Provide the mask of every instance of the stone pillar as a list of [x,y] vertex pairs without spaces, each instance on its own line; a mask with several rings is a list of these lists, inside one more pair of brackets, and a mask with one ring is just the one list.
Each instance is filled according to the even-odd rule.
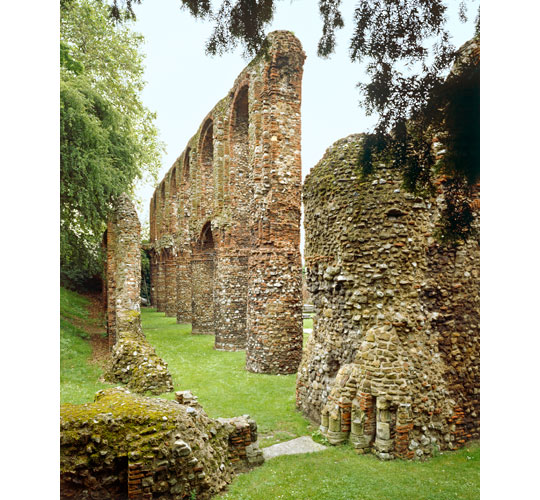
[[106,307],[107,329],[110,351],[116,343],[116,307],[115,303],[116,281],[116,260],[115,256],[116,246],[116,228],[110,219],[107,226],[106,245],[107,260],[106,258],[106,273],[105,271],[107,288],[106,299]]
[[165,256],[165,292],[166,294],[164,307],[166,316],[172,317],[176,317],[176,295],[177,291],[176,276],[176,259],[172,248],[166,250]]
[[192,334],[214,334],[214,300],[213,296],[214,284],[214,251],[209,252],[198,252],[193,256],[192,263],[192,305],[193,309]]
[[122,195],[117,202],[114,212],[108,223],[108,240],[107,244],[108,262],[107,274],[110,286],[108,296],[109,300],[110,318],[109,330],[115,332],[117,338],[122,332],[131,330],[134,316],[140,316],[140,286],[141,276],[140,269],[141,265],[140,248],[140,224],[135,210],[127,195]]
[[376,426],[375,405],[375,398],[370,394],[358,392],[352,404],[351,427],[351,431],[350,440],[357,451],[368,451],[374,439]]
[[216,268],[215,299],[215,349],[233,351],[246,348],[246,319],[248,272],[248,250],[244,248],[232,249],[227,248],[217,252]]
[[395,426],[395,412],[388,400],[384,397],[378,397],[376,404],[377,411],[376,414],[376,431],[375,448],[377,451],[380,458],[384,459],[393,458],[390,454],[394,448]]
[[158,312],[164,312],[165,308],[164,306],[165,302],[164,292],[165,278],[165,265],[163,255],[159,253],[157,260],[157,268],[156,291],[156,308]]
[[156,306],[156,294],[155,289],[156,273],[155,254],[153,249],[150,254],[150,305],[155,308]]
[[177,302],[177,323],[192,323],[192,287],[191,264],[191,251],[188,249],[179,251],[177,258],[176,277],[176,284],[177,288],[176,292]]
[[262,121],[261,145],[255,158],[256,164],[252,173],[254,184],[251,215],[252,249],[249,259],[248,307],[246,368],[253,372],[284,374],[295,373],[301,360],[303,339],[302,314],[300,239],[301,177],[301,120],[300,116],[302,68],[305,57],[299,42],[290,32],[275,32],[268,36],[272,46],[272,58],[269,63],[259,97],[263,104],[262,116],[254,118]]
[[115,208],[108,222],[107,237],[107,280],[109,287],[107,295],[108,301],[108,329],[110,333],[109,342],[112,348],[111,361],[105,373],[106,380],[123,383],[136,392],[144,392],[149,391],[156,394],[172,390],[173,386],[171,376],[167,369],[167,363],[160,359],[146,339],[142,330],[140,310],[141,260],[140,222],[134,207],[127,195],[123,194],[116,201]]

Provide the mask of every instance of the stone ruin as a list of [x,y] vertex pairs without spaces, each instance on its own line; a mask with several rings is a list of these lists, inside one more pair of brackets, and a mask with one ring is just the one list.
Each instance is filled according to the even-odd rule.
[[[453,449],[479,437],[479,240],[474,238],[453,248],[441,247],[435,236],[443,200],[440,192],[431,199],[418,198],[401,190],[402,175],[382,159],[375,161],[373,175],[364,178],[356,162],[363,149],[364,135],[352,135],[333,144],[306,178],[304,185],[307,285],[315,307],[314,328],[306,346],[298,374],[296,395],[297,407],[307,416],[320,423],[320,429],[334,445],[349,440],[359,452],[373,451],[381,458],[418,458],[432,455],[437,450]],[[470,202],[479,210],[478,198]]]
[[105,378],[112,382],[121,382],[134,391],[141,393],[147,391],[157,394],[173,391],[172,379],[167,367],[167,363],[157,356],[153,348],[146,339],[142,330],[140,312],[141,249],[140,232],[140,223],[134,206],[125,193],[119,197],[108,223],[105,239],[106,247],[106,254],[104,291],[107,315],[107,329],[111,354],[110,364],[105,373]]
[[65,404],[61,406],[60,442],[61,498],[113,500],[182,499],[196,498],[202,500],[210,498],[229,484],[236,473],[242,472],[262,463],[264,459],[257,443],[257,425],[247,416],[216,420],[209,418],[193,396],[187,391],[177,393],[177,402],[131,394],[125,387],[98,391],[93,403],[78,405]]
[[150,204],[151,302],[168,316],[176,316],[178,323],[191,323],[193,334],[215,334],[215,349],[228,350],[246,349],[246,368],[253,372],[295,374],[303,352],[300,239],[301,193],[301,86],[304,55],[299,41],[290,32],[277,31],[268,35],[265,47],[239,75],[229,93],[208,113],[198,130],[155,191]]

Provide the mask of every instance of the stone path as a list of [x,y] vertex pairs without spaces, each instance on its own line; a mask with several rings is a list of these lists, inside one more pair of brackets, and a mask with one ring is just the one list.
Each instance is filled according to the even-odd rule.
[[266,460],[282,455],[302,454],[321,451],[327,448],[327,447],[317,443],[309,436],[304,436],[288,441],[276,444],[263,449],[263,455]]

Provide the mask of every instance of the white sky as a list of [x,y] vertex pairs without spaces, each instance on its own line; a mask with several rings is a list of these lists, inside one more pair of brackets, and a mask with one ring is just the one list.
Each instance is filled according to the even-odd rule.
[[[233,53],[212,57],[205,55],[204,46],[212,31],[212,23],[195,20],[187,11],[180,9],[180,0],[161,0],[157,2],[147,0],[135,8],[137,19],[134,29],[145,36],[146,69],[145,78],[148,83],[143,93],[143,101],[150,110],[157,112],[157,125],[167,149],[159,179],[167,172],[195,133],[204,117],[231,88],[235,79],[249,61],[242,58],[240,46]],[[375,123],[375,117],[367,117],[358,105],[359,94],[355,84],[363,78],[361,65],[350,63],[348,47],[353,28],[352,21],[356,0],[343,0],[342,13],[346,27],[337,32],[337,46],[335,54],[328,59],[319,58],[316,53],[322,27],[317,2],[313,0],[283,0],[278,2],[274,21],[268,31],[280,29],[290,30],[299,38],[307,55],[304,67],[302,95],[302,172],[304,177],[319,160],[327,148],[337,140],[350,134],[368,131]],[[473,36],[476,8],[469,13],[469,22],[465,25],[459,22],[454,12],[451,18],[454,45],[458,46]],[[137,190],[144,206],[139,214],[142,223],[148,220],[148,207],[154,188],[147,185]]]

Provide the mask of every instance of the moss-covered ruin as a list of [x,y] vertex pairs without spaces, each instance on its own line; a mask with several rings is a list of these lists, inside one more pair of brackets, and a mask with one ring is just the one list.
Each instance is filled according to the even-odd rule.
[[60,445],[61,498],[113,500],[124,499],[134,500],[151,499],[208,499],[229,484],[236,473],[262,463],[264,459],[257,443],[257,428],[255,422],[247,416],[217,420],[209,418],[193,396],[185,392],[178,393],[178,402],[132,394],[126,388],[115,388],[97,392],[94,403],[79,405],[66,404],[61,406]]

